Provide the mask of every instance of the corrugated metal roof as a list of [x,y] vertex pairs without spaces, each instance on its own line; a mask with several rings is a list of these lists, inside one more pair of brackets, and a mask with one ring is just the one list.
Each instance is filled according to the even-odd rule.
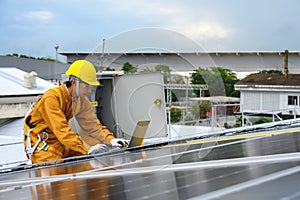
[[3,96],[12,96],[33,95],[42,94],[47,90],[50,88],[54,87],[54,84],[37,77],[36,78],[37,87],[35,88],[27,88],[23,86],[24,76],[27,72],[25,72],[19,69],[12,67],[9,67],[5,68],[0,68],[0,95]]

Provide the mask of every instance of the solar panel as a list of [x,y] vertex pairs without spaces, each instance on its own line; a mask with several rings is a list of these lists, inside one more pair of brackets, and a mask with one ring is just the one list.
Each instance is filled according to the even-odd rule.
[[56,165],[0,174],[0,199],[58,199],[62,198],[99,199],[209,199],[219,198],[224,199],[299,199],[300,171],[299,161],[300,157],[300,132],[298,128],[287,130],[281,134],[277,134],[275,129],[269,134],[259,134],[254,137],[231,136],[202,140],[194,140],[166,145],[141,148],[134,151],[127,151],[123,150],[110,153],[91,156],[85,159],[79,159]]

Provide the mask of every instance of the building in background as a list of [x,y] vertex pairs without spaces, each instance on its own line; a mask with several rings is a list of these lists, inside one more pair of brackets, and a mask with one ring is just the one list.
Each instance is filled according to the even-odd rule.
[[7,67],[14,67],[24,71],[24,72],[28,72],[35,71],[37,74],[37,76],[45,80],[52,81],[56,82],[57,81],[61,80],[61,74],[62,74],[67,70],[68,66],[66,63],[51,61],[41,60],[26,58],[22,58],[11,56],[0,56],[0,68]]
[[267,114],[274,114],[281,115],[279,114],[300,115],[300,106],[299,102],[300,98],[300,74],[289,74],[286,79],[282,74],[258,74],[252,74],[248,76],[240,81],[235,85],[235,89],[240,91],[240,95],[241,111],[248,113]]
[[[238,73],[242,73],[243,77],[248,74],[257,72],[261,70],[268,70],[273,69],[278,70],[283,69],[283,65],[285,57],[285,52],[275,51],[273,52],[104,52],[106,53],[98,52],[61,52],[60,54],[67,57],[67,62],[70,63],[78,59],[87,59],[94,63],[97,68],[101,69],[112,68],[118,70],[122,68],[124,63],[128,62],[133,66],[142,69],[149,67],[153,67],[157,65],[168,65],[172,71],[192,71],[201,67],[201,68],[220,67],[229,69]],[[291,52],[289,54],[289,69],[291,73],[300,73],[300,52]]]
[[29,109],[31,104],[33,104],[37,100],[38,96],[43,94],[47,89],[54,87],[54,84],[51,83],[38,77],[33,73],[29,74],[19,69],[12,67],[0,67],[0,82],[1,80],[0,89],[0,122],[3,122],[12,118],[17,118],[25,116]]

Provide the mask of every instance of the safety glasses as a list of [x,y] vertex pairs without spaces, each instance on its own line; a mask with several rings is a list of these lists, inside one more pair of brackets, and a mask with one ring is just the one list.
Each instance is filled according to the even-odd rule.
[[86,83],[82,81],[80,81],[81,86],[84,88],[88,89],[92,89],[92,90],[96,88],[96,86],[93,86]]

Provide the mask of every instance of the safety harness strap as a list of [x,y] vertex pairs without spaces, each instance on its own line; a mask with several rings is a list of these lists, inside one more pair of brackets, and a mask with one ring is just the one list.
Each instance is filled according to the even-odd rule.
[[[30,135],[26,137],[25,142],[28,146],[30,141],[30,145],[31,147],[31,143],[35,145],[34,146],[30,148],[33,148],[33,151],[31,153],[32,155],[37,148],[39,150],[50,151],[60,156],[61,157],[63,157],[63,154],[55,148],[54,147],[47,144],[43,141],[41,139],[40,135],[35,133],[33,130],[28,130],[32,132],[31,133]],[[34,136],[32,135],[38,135],[38,138]],[[30,136],[30,140],[29,142],[29,138]],[[27,153],[29,153],[28,151]]]

